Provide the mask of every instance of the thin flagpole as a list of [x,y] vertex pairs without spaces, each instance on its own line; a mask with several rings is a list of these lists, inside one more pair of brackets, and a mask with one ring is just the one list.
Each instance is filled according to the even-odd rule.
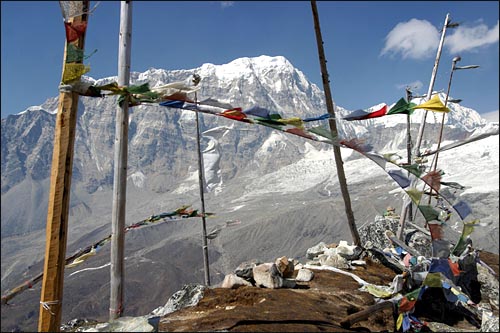
[[[313,15],[317,44],[322,75],[323,86],[325,95],[325,99],[328,112],[332,116],[329,120],[330,129],[333,136],[338,137],[335,115],[335,107],[331,93],[330,88],[323,45],[319,21],[319,17],[315,0],[311,0],[311,4]],[[359,234],[356,225],[353,213],[344,170],[340,147],[335,144],[333,147],[339,183],[344,201],[346,214],[354,244],[360,246],[361,242]]]
[[[206,286],[210,286],[209,259],[208,254],[206,223],[205,209],[204,190],[205,186],[204,175],[203,156],[202,156],[200,140],[201,135],[200,134],[199,117],[198,112],[195,112],[196,118],[196,137],[197,141],[198,163],[199,187],[200,191],[201,207],[202,231],[202,243],[204,262],[204,280]],[[197,75],[193,75],[193,82],[196,86],[201,78]],[[195,91],[195,104],[197,104],[197,94]]]

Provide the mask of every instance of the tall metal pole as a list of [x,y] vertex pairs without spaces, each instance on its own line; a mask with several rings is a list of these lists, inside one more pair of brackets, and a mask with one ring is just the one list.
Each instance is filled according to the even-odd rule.
[[[318,13],[315,0],[311,0],[311,4],[313,15],[316,37],[320,64],[321,68],[323,85],[327,109],[328,113],[333,117],[329,119],[330,128],[333,136],[337,138],[338,134],[335,116],[335,107],[331,93],[330,88],[325,56],[324,52],[323,43],[320,27]],[[360,246],[361,242],[360,237],[355,222],[345,176],[340,148],[339,146],[335,145],[333,147],[339,183],[344,201],[346,214],[354,244]]]
[[[53,150],[46,232],[46,243],[43,276],[39,313],[38,332],[59,332],[61,323],[64,279],[64,272],[67,237],[73,158],[77,116],[79,95],[77,92],[60,92],[59,97],[58,111],[56,119]],[[88,16],[89,1],[82,1],[77,5],[81,6],[81,15],[67,20],[71,23],[87,22]],[[84,50],[85,31],[81,36],[71,43],[80,50]],[[63,64],[66,64],[68,41],[65,48]],[[80,64],[83,61],[75,61]]]
[[[113,320],[121,316],[123,309],[124,267],[124,248],[126,201],[128,144],[128,97],[126,96],[121,107],[117,109],[116,119],[114,165],[113,203],[112,216],[111,253],[110,286],[110,298],[109,319]],[[118,86],[128,86],[130,78],[131,38],[131,28],[132,18],[131,14],[132,6],[131,1],[121,1],[120,14],[119,52],[118,59]]]
[[[442,31],[440,42],[438,48],[436,57],[433,69],[429,86],[427,94],[426,99],[427,100],[431,99],[436,75],[438,68],[439,63],[445,38],[446,30],[450,22],[450,15],[449,12],[446,16]],[[420,149],[421,143],[423,136],[428,111],[425,109],[421,121],[418,135],[416,139],[415,152],[417,157],[421,157]]]
[[[444,106],[446,107],[449,100],[449,97],[454,70],[469,69],[478,68],[478,65],[473,65],[457,67],[456,63],[460,61],[462,57],[458,56],[452,59],[452,65],[445,100]],[[443,111],[440,127],[437,146],[435,155],[431,164],[431,170],[435,171],[437,169],[438,157],[443,135],[444,124],[446,113]],[[433,196],[429,195],[429,200]],[[432,194],[432,187],[430,191]]]
[[[196,137],[197,141],[198,161],[198,168],[200,196],[201,202],[202,236],[202,243],[204,262],[204,280],[206,286],[210,286],[209,259],[208,252],[205,211],[204,190],[204,173],[203,158],[201,150],[200,138],[200,134],[199,117],[198,112],[195,112],[196,116]],[[194,75],[193,82],[196,86],[199,83],[200,79],[199,75]],[[195,91],[195,101],[197,104],[197,94]]]

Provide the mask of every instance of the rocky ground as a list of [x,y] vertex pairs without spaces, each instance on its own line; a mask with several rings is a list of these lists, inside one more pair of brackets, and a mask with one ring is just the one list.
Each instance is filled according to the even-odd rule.
[[[196,306],[184,308],[162,317],[159,322],[158,331],[190,332],[197,331],[274,332],[315,332],[328,331],[332,332],[367,331],[396,331],[395,326],[396,322],[390,307],[378,312],[373,312],[365,319],[354,324],[348,329],[340,324],[348,316],[375,304],[374,296],[359,289],[360,285],[353,279],[345,275],[325,270],[314,270],[314,278],[309,282],[300,282],[295,289],[273,289],[244,286],[235,289],[211,288],[205,291],[204,296]],[[368,259],[366,267],[358,267],[352,272],[367,282],[380,285],[389,285],[395,274],[390,268]],[[434,331],[479,331],[476,327],[464,319],[457,318],[453,325],[430,323]],[[487,263],[496,273],[498,279],[499,255],[481,251],[480,259]]]

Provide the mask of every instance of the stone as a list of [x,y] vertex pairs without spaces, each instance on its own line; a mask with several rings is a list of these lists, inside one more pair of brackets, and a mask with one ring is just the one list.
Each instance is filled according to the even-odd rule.
[[283,278],[289,278],[293,276],[294,270],[294,265],[293,261],[288,259],[287,257],[283,256],[284,257],[277,258],[275,262],[275,266],[276,265],[278,270]]
[[280,275],[278,269],[274,263],[264,263],[257,266],[253,268],[253,277],[257,287],[273,288],[271,289],[281,288],[283,285],[283,279]]
[[297,284],[295,279],[291,279],[285,278],[284,280],[283,278],[282,288],[286,288],[293,289],[297,286]]
[[204,290],[207,288],[203,285],[193,284],[186,284],[178,291],[171,296],[163,307],[159,307],[151,312],[149,316],[159,316],[161,317],[185,307],[191,306],[195,306],[203,297]]
[[312,280],[314,276],[314,272],[308,269],[303,268],[298,270],[298,273],[295,279],[297,281],[304,282],[308,282]]
[[99,324],[92,328],[82,330],[82,332],[154,332],[154,326],[150,325],[146,317],[121,317],[108,323]]
[[256,259],[252,259],[254,260],[247,261],[240,264],[234,271],[235,274],[240,277],[249,281],[253,280],[253,268],[258,265],[263,263]]
[[349,269],[349,265],[346,259],[339,255],[328,256],[322,255],[319,258],[321,265],[329,266],[338,268],[343,269]]
[[226,275],[221,285],[221,288],[235,289],[241,286],[252,286],[252,283],[236,275],[237,274],[230,274]]
[[312,248],[307,249],[306,254],[306,258],[309,259],[313,259],[324,252],[327,248],[328,248],[324,242],[321,242],[316,245],[317,246],[310,247]]

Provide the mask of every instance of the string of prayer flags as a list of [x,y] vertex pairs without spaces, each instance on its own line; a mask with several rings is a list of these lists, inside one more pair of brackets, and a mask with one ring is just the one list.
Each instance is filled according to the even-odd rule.
[[[190,209],[191,205],[184,205],[172,212],[161,213],[157,215],[153,215],[139,222],[133,224],[125,228],[125,232],[150,224],[155,223],[159,224],[158,221],[170,218],[159,223],[195,217],[202,217],[203,215],[196,210]],[[80,250],[65,259],[65,268],[72,268],[79,265],[91,257],[95,256],[102,246],[111,241],[111,235],[108,236],[83,249]],[[1,297],[2,304],[6,304],[11,299],[25,290],[31,287],[43,279],[43,272],[32,279],[14,288]],[[205,216],[212,216],[215,214],[205,212]]]

